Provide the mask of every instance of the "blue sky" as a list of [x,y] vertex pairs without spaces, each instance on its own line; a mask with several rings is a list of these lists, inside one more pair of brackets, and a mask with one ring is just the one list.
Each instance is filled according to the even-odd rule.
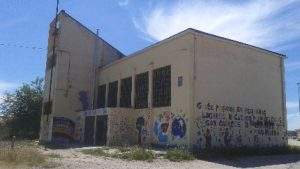
[[[230,0],[226,1],[208,0],[201,1],[191,0],[180,1],[168,0],[91,0],[87,1],[77,0],[61,0],[60,8],[65,10],[71,15],[92,30],[100,29],[100,36],[106,40],[122,52],[128,54],[140,49],[190,27],[254,45],[285,54],[289,57],[286,61],[286,84],[288,119],[288,129],[300,128],[300,115],[298,108],[297,82],[300,82],[300,0],[256,0],[250,1]],[[38,76],[43,77],[46,58],[46,52],[49,23],[54,18],[56,0],[0,0],[0,96],[7,90],[13,90],[22,83],[31,81]],[[34,49],[30,47],[37,47],[43,49]]]

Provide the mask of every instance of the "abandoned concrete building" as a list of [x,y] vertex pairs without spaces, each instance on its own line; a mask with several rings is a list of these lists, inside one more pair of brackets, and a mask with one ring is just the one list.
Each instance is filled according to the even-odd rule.
[[123,54],[69,15],[64,11],[60,11],[56,21],[50,23],[46,72],[45,73],[45,91],[43,105],[43,114],[41,120],[40,140],[45,142],[66,143],[75,143],[89,145],[127,145],[164,146],[178,146],[195,149],[226,147],[257,146],[261,147],[282,146],[287,144],[287,130],[284,77],[284,55],[225,38],[206,33],[190,28],[168,38],[127,56]]

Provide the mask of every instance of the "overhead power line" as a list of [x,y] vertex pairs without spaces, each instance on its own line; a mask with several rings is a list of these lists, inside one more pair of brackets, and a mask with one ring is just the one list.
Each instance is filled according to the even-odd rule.
[[11,47],[22,48],[36,50],[46,50],[47,48],[38,47],[34,46],[25,45],[19,44],[5,43],[0,42],[0,47]]

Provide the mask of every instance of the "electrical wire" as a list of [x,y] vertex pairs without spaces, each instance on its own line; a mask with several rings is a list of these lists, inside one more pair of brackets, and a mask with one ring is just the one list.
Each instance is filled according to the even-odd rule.
[[22,48],[36,50],[47,50],[47,48],[38,47],[34,46],[22,45],[19,44],[5,43],[0,42],[0,47],[11,47]]

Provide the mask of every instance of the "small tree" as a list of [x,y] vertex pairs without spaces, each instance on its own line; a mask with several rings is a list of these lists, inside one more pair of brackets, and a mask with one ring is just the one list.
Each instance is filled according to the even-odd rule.
[[3,101],[0,105],[0,112],[3,116],[3,120],[4,126],[9,129],[9,135],[14,135],[20,138],[24,138],[31,139],[38,138],[39,133],[40,121],[42,109],[43,87],[43,79],[37,78],[29,84],[24,84],[15,91],[13,92],[7,92],[4,94]]

